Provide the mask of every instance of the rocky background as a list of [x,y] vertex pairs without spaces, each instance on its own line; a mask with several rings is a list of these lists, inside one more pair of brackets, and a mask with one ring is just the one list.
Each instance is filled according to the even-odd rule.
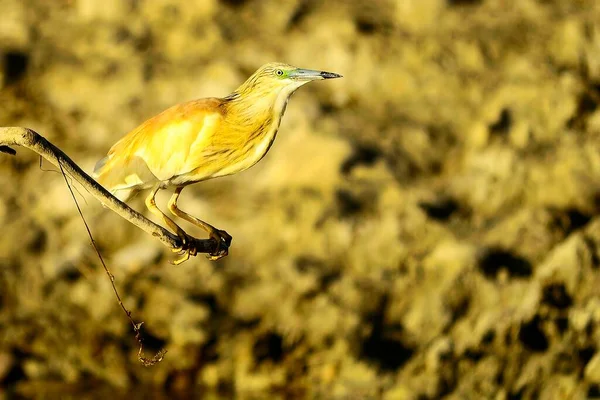
[[[600,2],[591,0],[194,0],[0,0],[0,126],[28,126],[43,134],[89,172],[117,139],[147,118],[176,103],[195,98],[226,95],[265,62],[278,61],[341,73],[344,79],[310,84],[294,94],[273,149],[261,163],[240,175],[199,184],[183,191],[180,207],[234,235],[229,257],[213,263],[200,256],[175,268],[167,262],[175,257],[159,242],[103,208],[81,188],[76,195],[127,306],[144,325],[149,353],[166,346],[166,359],[150,369],[139,365],[131,326],[120,309],[61,175],[26,149],[19,149],[16,158],[0,153],[0,398],[45,393],[76,393],[73,398],[105,398],[108,392],[139,399],[150,393],[268,398],[289,397],[356,399],[469,399],[592,398],[600,396],[600,114]],[[135,209],[144,210],[142,197],[130,202]],[[167,193],[158,202],[166,206]]]

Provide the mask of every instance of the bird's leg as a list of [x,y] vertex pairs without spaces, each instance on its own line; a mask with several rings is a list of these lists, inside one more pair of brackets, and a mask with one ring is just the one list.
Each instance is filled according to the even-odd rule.
[[188,260],[190,256],[194,256],[197,254],[197,250],[189,245],[193,242],[193,238],[189,235],[179,226],[156,206],[155,197],[157,193],[162,187],[159,182],[150,192],[145,201],[146,206],[152,213],[161,218],[168,227],[177,234],[181,241],[181,247],[173,249],[174,252],[180,253],[184,253],[182,258],[171,262],[175,265],[178,265]]
[[184,212],[177,207],[178,198],[183,188],[184,187],[178,187],[169,201],[168,206],[169,210],[176,216],[185,220],[205,230],[209,235],[209,237],[215,239],[218,244],[216,251],[208,255],[209,260],[217,260],[228,255],[228,249],[231,243],[232,237],[227,232],[220,230],[205,222]]

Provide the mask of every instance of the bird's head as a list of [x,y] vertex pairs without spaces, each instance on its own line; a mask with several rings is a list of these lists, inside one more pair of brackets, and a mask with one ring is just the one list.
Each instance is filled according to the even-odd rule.
[[289,95],[299,87],[311,81],[338,78],[342,77],[341,75],[329,72],[298,68],[284,63],[268,63],[259,68],[236,92],[241,96],[253,94],[257,94],[261,95],[269,93],[278,93],[282,92]]

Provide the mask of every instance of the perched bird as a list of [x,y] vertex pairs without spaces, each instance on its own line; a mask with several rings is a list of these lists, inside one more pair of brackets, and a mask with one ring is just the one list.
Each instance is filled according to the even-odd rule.
[[168,216],[156,206],[155,199],[157,192],[163,189],[175,189],[167,207],[172,214],[202,228],[219,243],[217,250],[208,257],[215,260],[226,255],[231,241],[230,235],[184,212],[176,206],[181,190],[188,185],[213,178],[234,174],[248,169],[264,157],[274,141],[289,99],[296,89],[310,81],[342,77],[334,73],[297,68],[283,63],[270,63],[261,67],[234,92],[223,98],[206,98],[178,104],[151,118],[133,130],[112,146],[107,155],[97,163],[94,172],[97,181],[116,196],[125,201],[135,192],[152,188],[145,202],[148,209],[163,220],[165,224],[181,238],[182,247],[174,250],[184,254],[175,264],[185,261],[197,251],[190,247],[190,236]]

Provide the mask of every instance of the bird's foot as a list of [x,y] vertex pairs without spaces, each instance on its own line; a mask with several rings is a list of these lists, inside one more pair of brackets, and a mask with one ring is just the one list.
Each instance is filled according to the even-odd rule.
[[217,229],[215,229],[209,232],[209,237],[217,241],[217,247],[215,252],[208,254],[207,257],[209,260],[214,261],[218,260],[228,255],[228,250],[231,244],[232,238],[226,231]]
[[183,255],[183,257],[170,262],[174,265],[178,265],[188,260],[189,260],[190,256],[196,256],[197,250],[193,244],[195,240],[193,237],[182,231],[177,233],[181,241],[181,246],[172,249],[172,251],[178,254]]

